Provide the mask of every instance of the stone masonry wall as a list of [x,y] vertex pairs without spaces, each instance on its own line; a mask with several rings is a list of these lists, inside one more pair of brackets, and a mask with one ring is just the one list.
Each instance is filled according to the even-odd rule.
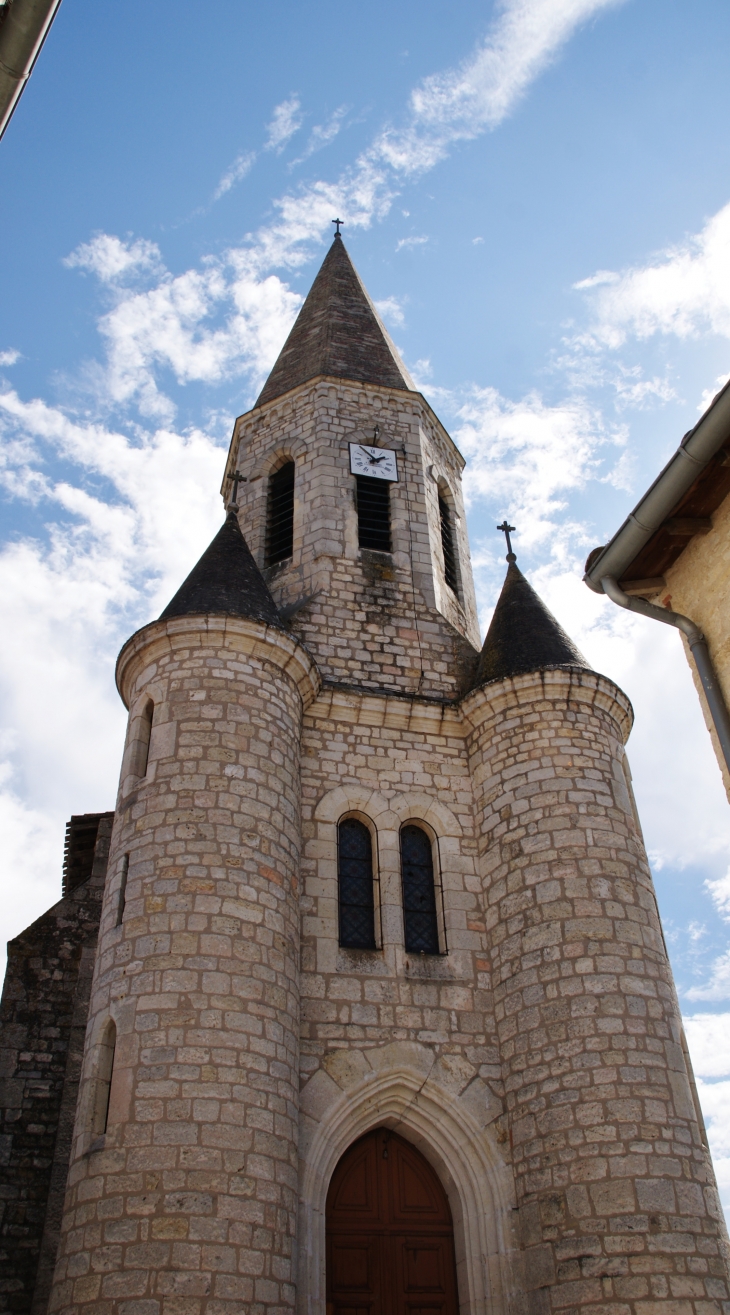
[[622,763],[622,743],[631,722],[626,698],[608,681],[591,673],[551,671],[498,683],[472,694],[464,709],[473,726],[472,763],[483,878],[486,886],[497,1028],[510,1127],[529,1290],[534,1311],[586,1310],[637,1315],[718,1315],[727,1296],[726,1232],[683,1054],[680,1018],[648,865],[630,805]]
[[[182,618],[151,625],[130,640],[120,658],[119,683],[131,708],[130,728],[141,700],[155,701],[151,756],[146,777],[119,800],[103,914],[61,1247],[50,1311],[82,1315],[239,1315],[243,1307],[253,1315],[280,1314],[292,1308],[296,1207],[297,1090],[299,1030],[298,972],[299,750],[302,698],[314,696],[312,663],[289,636],[233,617]],[[98,1060],[109,1017],[116,1021],[117,1039],[106,1135],[94,1136],[92,1120]],[[120,925],[120,881],[128,854],[127,896]]]
[[[241,528],[259,565],[263,567],[269,474],[286,454],[296,461],[293,559],[264,571],[278,605],[316,596],[293,619],[292,628],[316,659],[324,680],[451,697],[465,687],[475,664],[479,635],[460,480],[464,461],[420,395],[370,386],[319,380],[240,418],[236,425],[229,464],[248,478],[238,492]],[[375,424],[380,426],[379,444],[396,450],[400,481],[390,484],[392,555],[358,549],[355,479],[349,471],[349,442],[372,443]],[[461,581],[461,601],[445,586],[438,514],[438,477],[447,484],[453,508]]]
[[100,819],[91,875],[8,944],[8,963],[0,1006],[0,1108],[2,1120],[0,1135],[0,1311],[21,1315],[44,1311],[53,1270],[69,1157],[93,966],[111,832],[111,814]]

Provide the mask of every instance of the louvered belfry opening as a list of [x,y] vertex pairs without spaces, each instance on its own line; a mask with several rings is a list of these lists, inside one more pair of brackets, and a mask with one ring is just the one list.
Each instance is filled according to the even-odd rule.
[[291,558],[293,551],[293,527],[294,505],[295,462],[287,461],[270,477],[268,496],[265,565],[272,566]]
[[360,548],[391,553],[390,507],[389,502],[389,482],[380,479],[357,475],[356,480],[356,488],[358,519],[358,535]]
[[345,948],[371,950],[376,948],[375,935],[372,842],[369,830],[363,823],[353,818],[347,818],[340,823],[338,830],[339,944]]
[[405,950],[411,953],[440,954],[432,848],[430,837],[422,828],[414,825],[406,825],[401,830],[401,862],[405,941]]
[[438,499],[445,580],[447,585],[454,593],[458,595],[458,576],[456,551],[452,519],[450,507],[443,496],[440,493]]

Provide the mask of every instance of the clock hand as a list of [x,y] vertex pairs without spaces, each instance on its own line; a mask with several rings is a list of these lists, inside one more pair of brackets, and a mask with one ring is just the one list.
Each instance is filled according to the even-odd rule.
[[378,457],[374,457],[368,453],[369,460],[371,464],[377,464],[381,462],[385,459],[385,454]]

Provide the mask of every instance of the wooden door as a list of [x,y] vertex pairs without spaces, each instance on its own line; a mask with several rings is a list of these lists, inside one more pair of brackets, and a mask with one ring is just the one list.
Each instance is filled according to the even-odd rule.
[[327,1315],[458,1315],[458,1306],[452,1220],[447,1197],[432,1167],[409,1142],[381,1127],[351,1145],[338,1164],[330,1185],[327,1201]]

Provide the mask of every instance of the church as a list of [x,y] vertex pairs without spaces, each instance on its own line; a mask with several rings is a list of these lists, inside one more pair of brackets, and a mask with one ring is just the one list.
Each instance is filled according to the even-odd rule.
[[4,1083],[0,1310],[31,1315],[643,1315],[721,1315],[728,1307],[728,1242],[625,755],[633,709],[613,680],[593,671],[518,568],[505,521],[508,571],[485,643],[480,642],[461,487],[464,459],[402,364],[348,255],[339,230],[255,406],[236,421],[223,484],[224,524],[160,617],[129,638],[117,659],[117,687],[130,714],[115,812],[71,819],[62,901],[12,944],[0,1019]]

